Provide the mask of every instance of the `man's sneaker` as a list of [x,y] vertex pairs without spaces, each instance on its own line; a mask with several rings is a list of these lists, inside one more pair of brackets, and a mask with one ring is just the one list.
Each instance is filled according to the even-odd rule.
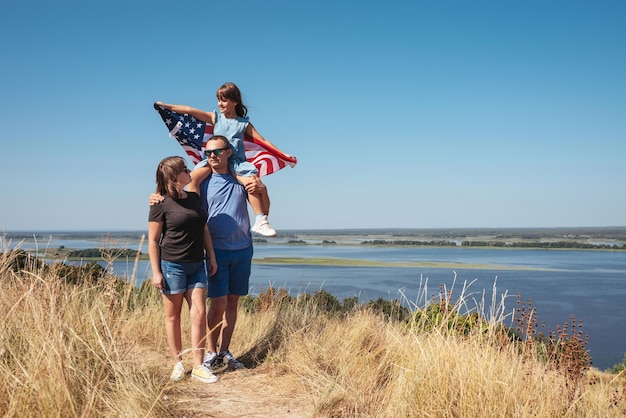
[[219,356],[225,364],[229,364],[236,368],[237,368],[241,369],[246,367],[243,363],[239,361],[228,351],[224,351],[219,354]]
[[273,237],[277,235],[275,230],[270,226],[266,216],[261,217],[263,218],[257,220],[251,229],[253,233],[254,232],[267,237]]
[[203,362],[203,366],[210,368],[216,365],[218,360],[218,356],[217,353],[208,351],[205,354]]
[[185,377],[185,370],[182,361],[178,361],[180,362],[177,362],[174,368],[170,377],[170,380],[175,381],[179,381]]
[[218,379],[205,365],[201,365],[194,368],[191,374],[191,377],[205,383],[215,383]]

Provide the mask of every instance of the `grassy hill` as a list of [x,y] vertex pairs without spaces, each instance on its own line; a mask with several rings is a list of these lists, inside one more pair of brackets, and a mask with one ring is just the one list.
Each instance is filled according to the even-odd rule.
[[[453,302],[443,289],[425,306],[410,312],[392,301],[380,300],[361,305],[352,300],[338,301],[324,291],[292,297],[283,289],[265,289],[259,296],[242,299],[239,320],[231,349],[249,368],[240,371],[218,370],[219,382],[207,385],[189,379],[175,384],[168,381],[173,362],[167,355],[161,296],[149,284],[137,288],[92,266],[70,267],[60,264],[46,265],[22,252],[0,254],[0,314],[4,320],[0,335],[0,412],[1,416],[98,417],[104,416],[181,417],[219,416],[420,417],[473,417],[496,416],[535,417],[620,417],[626,414],[626,384],[623,374],[611,374],[589,369],[582,330],[575,320],[553,332],[537,333],[533,307],[520,302],[513,330],[503,326],[505,313],[496,310],[485,314],[462,297]],[[184,316],[184,346],[189,347],[189,316]],[[187,369],[191,367],[191,353],[184,353]]]

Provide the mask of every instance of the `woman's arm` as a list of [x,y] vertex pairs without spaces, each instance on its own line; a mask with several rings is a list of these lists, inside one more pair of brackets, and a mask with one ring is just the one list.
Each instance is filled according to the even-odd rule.
[[217,271],[218,268],[209,229],[208,230],[208,225],[205,224],[204,231],[204,245],[207,256],[209,263],[207,267],[208,272],[210,276],[214,275]]
[[181,114],[189,114],[202,121],[214,125],[215,123],[215,113],[201,110],[185,105],[168,104],[163,102],[156,102],[156,104],[165,108]]
[[165,281],[161,269],[161,263],[159,243],[163,226],[163,222],[148,222],[148,245],[149,257],[153,276],[152,283],[154,287],[160,290],[164,290]]

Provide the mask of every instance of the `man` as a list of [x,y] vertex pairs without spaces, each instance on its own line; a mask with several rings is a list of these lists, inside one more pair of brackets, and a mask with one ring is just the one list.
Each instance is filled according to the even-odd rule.
[[210,138],[205,146],[207,159],[212,173],[201,185],[200,190],[208,212],[208,224],[212,239],[218,267],[217,273],[209,278],[208,295],[210,302],[207,318],[207,349],[204,359],[204,365],[210,367],[222,362],[230,364],[237,368],[246,367],[230,353],[229,348],[237,318],[238,301],[240,297],[248,293],[253,251],[250,223],[247,207],[247,193],[259,192],[264,186],[261,182],[253,183],[245,188],[230,174],[228,160],[232,152],[229,142],[225,137],[217,135]]

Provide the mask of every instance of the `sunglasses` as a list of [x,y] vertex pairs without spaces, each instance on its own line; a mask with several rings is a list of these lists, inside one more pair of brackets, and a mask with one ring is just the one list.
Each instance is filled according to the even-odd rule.
[[213,150],[206,149],[205,152],[205,154],[207,158],[210,157],[212,153],[216,155],[217,156],[221,155],[223,151],[230,149],[228,147],[226,148],[211,149]]

